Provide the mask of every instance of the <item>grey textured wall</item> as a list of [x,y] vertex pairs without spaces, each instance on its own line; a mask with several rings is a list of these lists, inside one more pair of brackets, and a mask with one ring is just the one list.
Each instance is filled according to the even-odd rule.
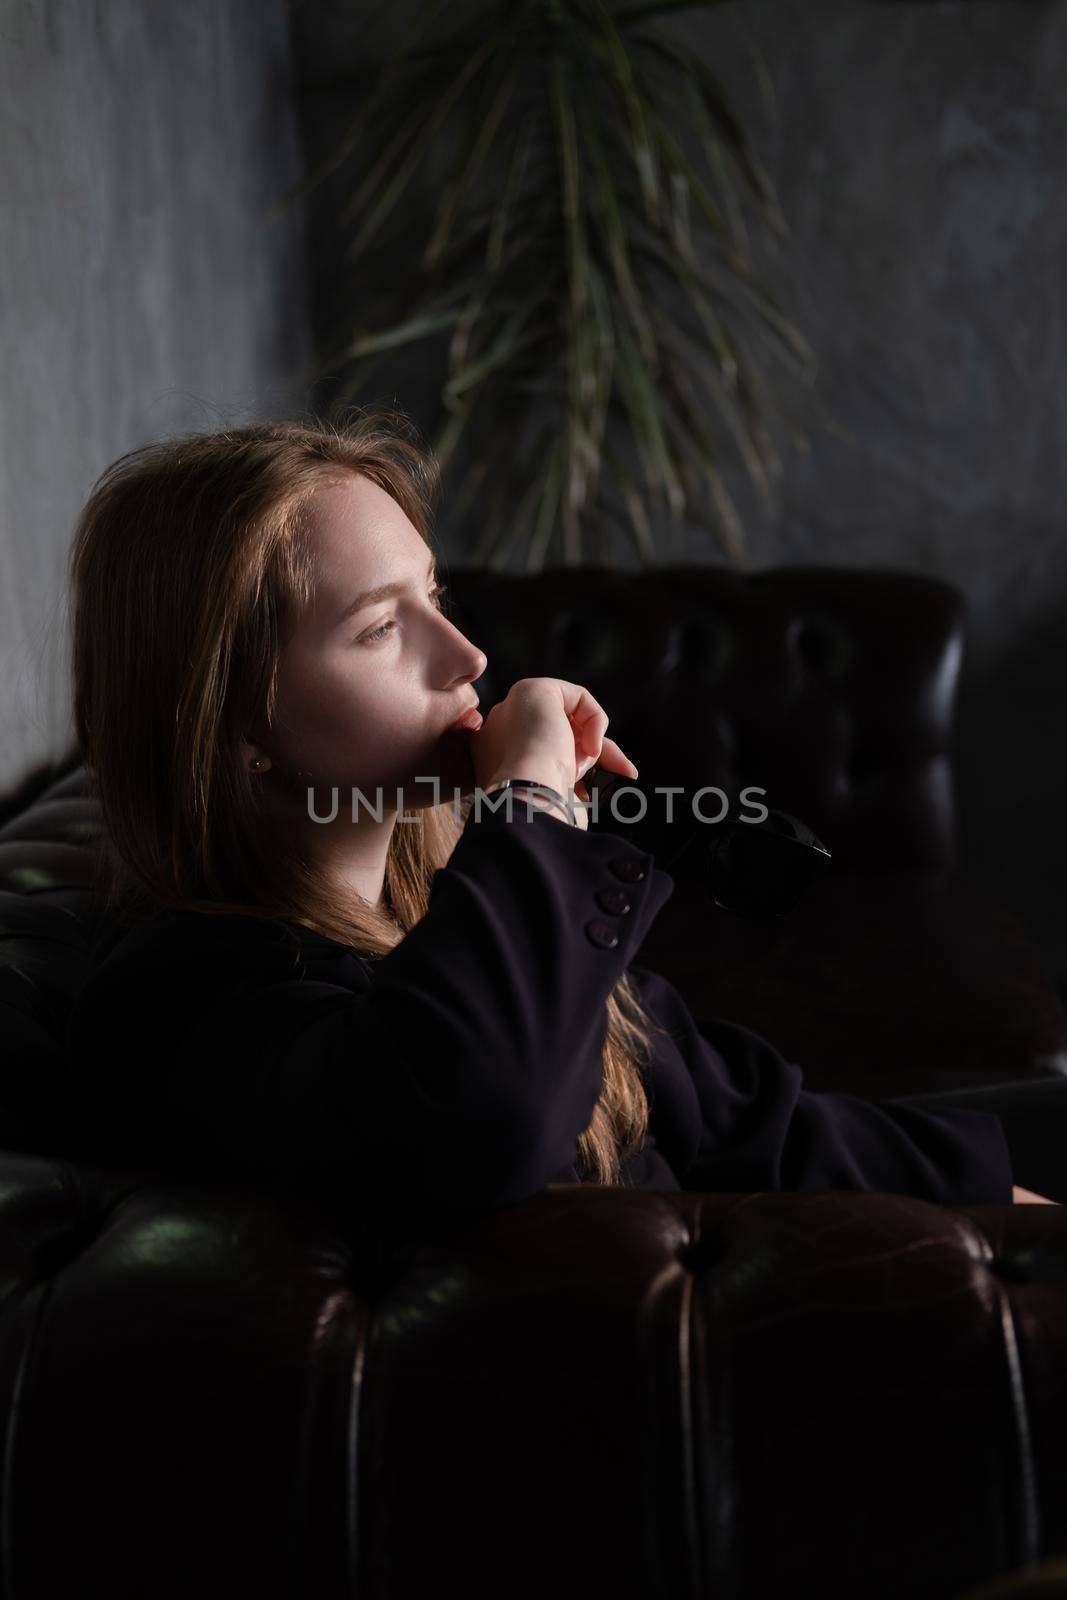
[[74,519],[97,474],[120,454],[165,432],[214,427],[301,408],[308,337],[301,212],[268,223],[265,214],[301,168],[291,90],[288,16],[280,0],[0,0],[0,325],[4,358],[0,393],[0,791],[10,787],[31,767],[62,754],[70,738],[64,571]]
[[[679,11],[664,23],[722,75],[774,181],[793,234],[779,265],[761,263],[818,354],[815,392],[790,391],[810,434],[808,454],[785,450],[785,471],[772,505],[759,504],[736,475],[730,483],[747,522],[751,565],[834,562],[862,567],[897,566],[946,577],[966,591],[973,623],[962,683],[957,759],[965,867],[1019,915],[1059,982],[1067,979],[1067,757],[1061,715],[1067,660],[1067,543],[1063,536],[1067,250],[1067,2],[1034,0],[880,3],[876,0],[739,0],[704,13]],[[372,28],[341,0],[294,0],[294,39],[308,149],[321,151],[340,126],[353,90],[335,81],[346,71],[367,72],[401,37],[414,0],[378,9]],[[351,291],[329,264],[330,208],[344,187],[337,183],[319,199],[314,297],[320,312]],[[432,368],[403,356],[390,375],[392,388],[418,420],[428,417]],[[721,560],[707,536],[694,527],[685,550],[691,560]],[[463,530],[449,530],[449,559],[463,557]],[[751,66],[753,46],[766,66],[765,88]]]
[[[1067,6],[1062,0],[915,4],[776,3],[728,7],[695,29],[701,48],[735,84],[793,230],[788,257],[796,316],[819,355],[818,406],[810,405],[811,452],[789,456],[777,506],[753,522],[753,563],[806,562],[904,566],[960,584],[969,601],[972,626],[962,679],[957,766],[965,864],[993,894],[1019,912],[1058,982],[1067,980],[1067,752],[1062,715],[1067,668],[1067,544],[1065,524],[1067,389],[1067,207]],[[774,101],[764,106],[738,46],[744,32],[768,66]]]

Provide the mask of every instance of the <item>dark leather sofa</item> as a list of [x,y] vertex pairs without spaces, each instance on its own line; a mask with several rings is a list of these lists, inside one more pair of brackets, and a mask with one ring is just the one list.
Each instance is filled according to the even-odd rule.
[[[661,1193],[562,1186],[382,1262],[311,1205],[242,1184],[188,1180],[94,1162],[62,1112],[71,1070],[61,1044],[100,904],[91,876],[95,813],[75,749],[0,802],[0,1212],[0,1392],[4,1397],[0,1593],[32,1600],[77,1590],[110,1596],[405,1597],[749,1597],[806,1592],[835,1597],[952,1597],[1067,1549],[1067,1224],[1055,1207],[942,1208],[898,1195]],[[834,853],[832,872],[781,925],[744,924],[715,911],[705,891],[702,835],[660,834],[677,886],[640,957],[676,980],[694,1007],[755,1024],[807,1066],[807,1081],[874,1095],[1059,1070],[1065,1020],[1018,928],[969,896],[954,873],[950,737],[963,622],[960,597],[946,586],[901,574],[802,569],[747,576],[690,568],[631,575],[583,570],[522,577],[452,571],[453,616],[488,653],[483,705],[523,674],[550,671],[590,684],[647,785],[765,785],[770,802],[805,817]]]

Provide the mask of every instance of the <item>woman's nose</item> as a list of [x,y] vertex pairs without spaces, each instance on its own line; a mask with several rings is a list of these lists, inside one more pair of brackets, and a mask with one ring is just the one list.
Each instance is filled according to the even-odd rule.
[[471,660],[474,666],[469,675],[473,679],[481,678],[487,668],[487,656],[475,646],[471,646]]
[[486,671],[488,663],[485,653],[465,636],[453,621],[441,611],[437,616],[455,636],[453,644],[458,644],[461,658],[465,663],[465,668],[460,675],[463,679],[477,679]]
[[473,679],[480,678],[487,668],[487,658],[484,652],[475,645],[457,630],[458,635],[465,647],[465,653],[469,666],[469,670],[466,675]]

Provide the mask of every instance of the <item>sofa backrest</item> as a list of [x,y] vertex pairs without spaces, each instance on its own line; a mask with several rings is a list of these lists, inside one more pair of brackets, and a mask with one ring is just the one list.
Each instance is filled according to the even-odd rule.
[[[951,744],[965,615],[963,594],[947,582],[910,573],[811,566],[772,569],[752,574],[702,565],[678,565],[628,572],[592,567],[561,568],[520,575],[459,567],[446,570],[449,616],[488,656],[487,670],[475,685],[485,708],[500,699],[518,678],[549,673],[585,684],[610,714],[609,732],[638,765],[640,787],[648,789],[649,816],[667,814],[654,786],[684,786],[676,808],[704,785],[717,785],[734,799],[747,784],[767,790],[765,804],[801,816],[829,846],[837,869],[941,874],[953,866],[956,833]],[[650,826],[639,839],[658,853],[665,838]],[[705,815],[715,815],[715,795],[699,803]]]

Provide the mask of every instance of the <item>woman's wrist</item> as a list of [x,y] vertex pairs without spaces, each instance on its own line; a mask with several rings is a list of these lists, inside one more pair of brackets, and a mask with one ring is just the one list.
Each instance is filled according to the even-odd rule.
[[575,826],[575,821],[572,808],[568,806],[563,794],[539,780],[516,775],[511,777],[492,780],[482,791],[487,797],[502,791],[509,799],[513,793],[523,804],[541,810],[546,810]]
[[540,810],[546,810],[573,825],[574,820],[563,797],[553,790],[551,794],[543,792],[547,786],[536,787],[526,783],[513,786],[522,802],[531,804]]
[[546,787],[564,796],[573,789],[571,775],[557,758],[533,752],[505,767],[498,768],[485,785],[483,792],[488,793],[509,779],[516,780],[520,777],[541,783]]

